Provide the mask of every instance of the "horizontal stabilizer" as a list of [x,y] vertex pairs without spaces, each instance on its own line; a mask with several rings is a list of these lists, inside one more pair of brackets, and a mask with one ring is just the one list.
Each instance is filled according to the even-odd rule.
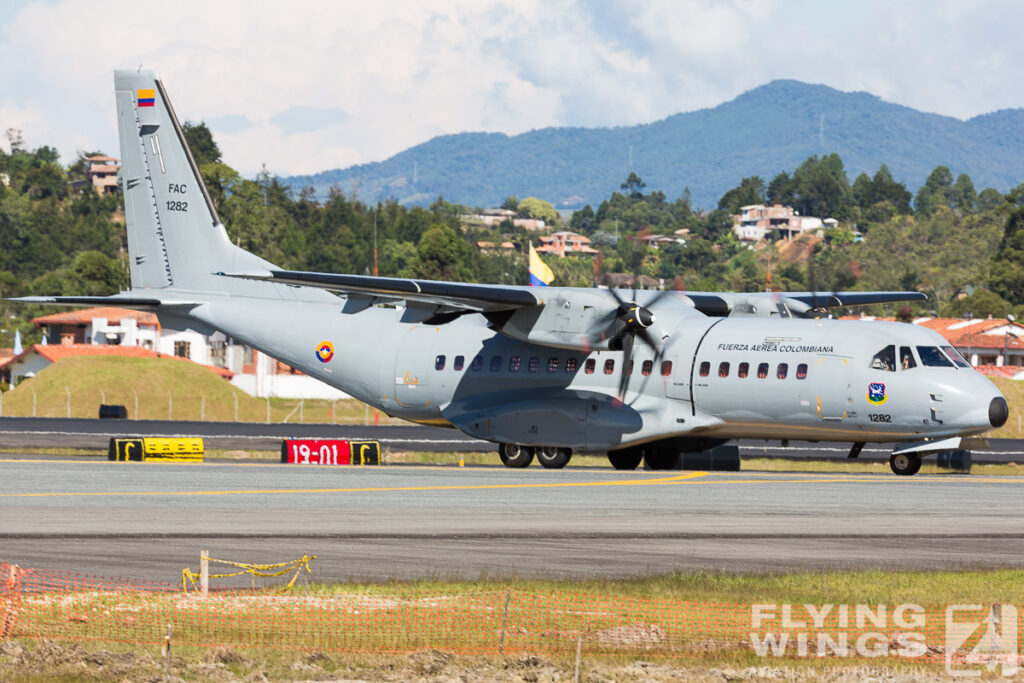
[[200,305],[201,302],[167,301],[153,298],[145,298],[133,296],[121,296],[115,295],[106,297],[98,296],[32,296],[12,298],[8,300],[24,303],[48,305],[79,306],[109,306],[129,309],[182,308],[190,308]]

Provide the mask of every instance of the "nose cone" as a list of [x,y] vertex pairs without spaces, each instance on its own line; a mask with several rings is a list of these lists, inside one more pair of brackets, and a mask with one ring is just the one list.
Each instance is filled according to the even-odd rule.
[[1004,397],[1000,396],[991,400],[988,411],[989,421],[993,428],[998,428],[1002,426],[1007,422],[1009,414],[1008,406]]

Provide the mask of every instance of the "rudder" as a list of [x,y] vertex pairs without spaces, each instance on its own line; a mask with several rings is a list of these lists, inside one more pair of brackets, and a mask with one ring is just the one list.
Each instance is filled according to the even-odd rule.
[[163,289],[254,294],[267,289],[216,276],[215,272],[274,268],[272,264],[231,244],[185,140],[184,134],[161,82],[151,70],[115,71],[115,87],[122,166],[121,172],[128,237],[132,289]]

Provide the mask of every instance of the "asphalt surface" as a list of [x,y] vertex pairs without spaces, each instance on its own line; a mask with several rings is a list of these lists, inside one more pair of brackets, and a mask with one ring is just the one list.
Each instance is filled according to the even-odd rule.
[[[379,441],[385,449],[399,450],[468,452],[495,450],[494,444],[470,437],[454,429],[408,425],[365,426],[360,425],[280,424],[139,420],[102,420],[96,419],[0,417],[0,449],[39,448],[88,448],[105,449],[111,436],[202,436],[209,449],[229,449],[278,450],[282,438],[333,438]],[[777,441],[741,440],[739,444],[742,457],[778,457],[790,459],[846,459],[851,443],[817,443],[794,441],[784,446]],[[992,439],[990,449],[972,450],[973,462],[980,464],[993,463],[1024,462],[1024,439]],[[892,447],[884,444],[867,444],[859,457],[866,461],[888,461]]]
[[469,451],[494,450],[493,444],[472,438],[454,429],[408,425],[388,425],[378,426],[280,423],[272,424],[255,423],[56,418],[1,417],[0,422],[0,449],[37,448],[106,448],[111,436],[182,436],[203,437],[207,449],[230,449],[278,450],[283,438],[328,438],[380,441],[383,447],[400,450],[439,451]]
[[1024,477],[963,475],[830,475],[790,473],[617,472],[609,469],[511,470],[499,467],[320,467],[220,462],[200,464],[117,463],[96,459],[0,455],[0,561],[34,567],[169,582],[179,581],[182,567],[196,568],[201,548],[222,559],[273,563],[312,553],[314,580],[505,576],[616,577],[666,573],[679,570],[770,571],[812,568],[944,568],[1024,566]]

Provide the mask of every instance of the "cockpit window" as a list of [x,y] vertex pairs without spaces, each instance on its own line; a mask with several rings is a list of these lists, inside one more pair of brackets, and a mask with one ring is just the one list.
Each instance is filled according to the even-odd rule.
[[949,346],[940,347],[945,351],[947,356],[959,367],[970,367],[970,365],[954,347]]
[[953,365],[939,349],[938,347],[926,346],[917,346],[917,352],[923,365],[933,367],[954,367]]
[[916,367],[917,364],[910,347],[906,346],[900,346],[900,366],[901,370],[908,370]]
[[895,372],[895,345],[889,345],[874,355],[871,362],[871,369],[884,371]]

